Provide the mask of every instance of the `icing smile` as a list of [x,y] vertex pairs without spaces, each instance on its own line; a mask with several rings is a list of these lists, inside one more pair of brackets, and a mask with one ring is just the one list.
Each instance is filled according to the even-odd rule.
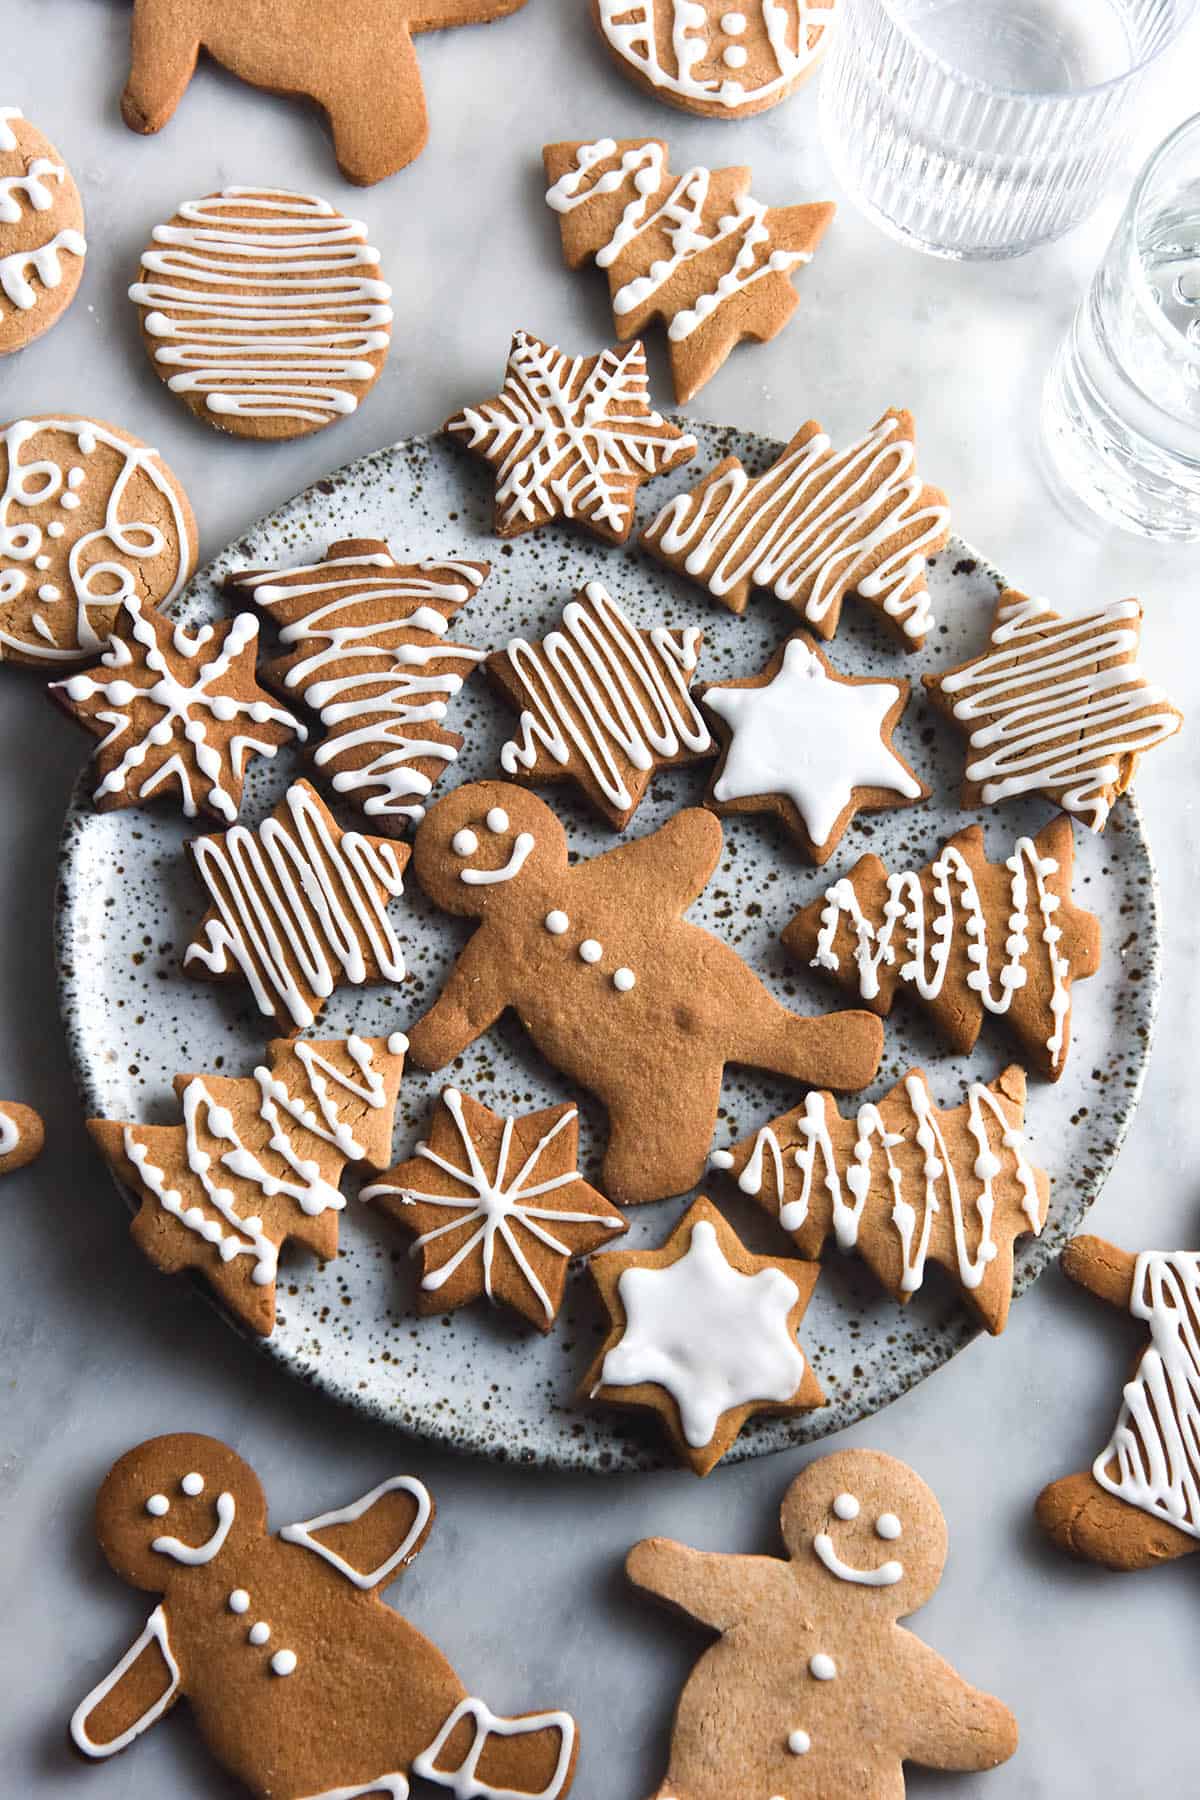
[[234,1519],[236,1510],[233,1495],[222,1491],[215,1503],[218,1523],[211,1535],[201,1545],[191,1546],[172,1536],[160,1536],[153,1540],[152,1549],[186,1565],[199,1566],[209,1563],[222,1549]]
[[871,1570],[857,1569],[844,1562],[839,1556],[828,1533],[818,1533],[814,1539],[814,1550],[827,1569],[839,1579],[859,1585],[879,1587],[895,1585],[903,1578],[903,1565],[898,1561],[889,1561]]
[[461,882],[470,885],[488,885],[510,881],[519,873],[535,845],[533,834],[522,832],[516,838],[509,859],[502,867],[492,870],[463,869],[460,873]]

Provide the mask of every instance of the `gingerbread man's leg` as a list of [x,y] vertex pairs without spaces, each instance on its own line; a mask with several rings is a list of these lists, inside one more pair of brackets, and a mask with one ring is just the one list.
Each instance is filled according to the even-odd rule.
[[1038,1522],[1058,1546],[1074,1556],[1093,1561],[1118,1572],[1145,1568],[1200,1550],[1200,1541],[1102,1488],[1089,1470],[1050,1483],[1039,1496],[1035,1508]]
[[480,1699],[466,1698],[454,1709],[429,1747],[413,1760],[413,1772],[438,1785],[479,1796],[507,1800],[529,1795],[529,1800],[561,1800],[570,1790],[577,1757],[578,1737],[573,1718],[562,1712],[521,1715],[515,1718],[500,1718]]
[[135,0],[131,31],[131,68],[121,103],[122,117],[131,129],[145,135],[159,131],[170,119],[194,74],[200,47],[200,36],[195,23],[194,9],[187,0]]
[[1136,1257],[1098,1237],[1081,1234],[1070,1241],[1063,1252],[1061,1264],[1063,1272],[1072,1280],[1112,1306],[1127,1312],[1130,1308],[1137,1262]]
[[791,1013],[763,991],[760,1003],[740,1020],[738,1035],[728,1050],[728,1060],[784,1075],[806,1084],[838,1091],[856,1091],[871,1081],[878,1069],[883,1047],[883,1024],[875,1014],[859,1010],[843,1011],[821,1016],[804,1016]]
[[341,69],[337,89],[315,95],[330,119],[337,165],[347,180],[359,186],[370,186],[410,164],[421,152],[428,138],[428,116],[416,52],[409,31],[397,21],[385,42],[364,33],[357,47],[358,72]]
[[610,1132],[602,1179],[604,1190],[619,1205],[645,1204],[687,1191],[701,1180],[714,1136],[724,1067],[706,1069],[684,1062],[659,1083],[614,1096],[602,1095],[608,1105]]

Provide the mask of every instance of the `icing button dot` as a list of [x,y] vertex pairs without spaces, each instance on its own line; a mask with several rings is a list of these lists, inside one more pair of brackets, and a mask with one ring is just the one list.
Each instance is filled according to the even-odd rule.
[[583,961],[590,964],[595,964],[600,960],[603,954],[603,946],[596,940],[589,938],[582,941],[579,946],[578,954]]
[[833,1502],[833,1511],[840,1520],[851,1521],[858,1517],[860,1510],[860,1504],[856,1497],[848,1493],[840,1493]]
[[748,52],[744,46],[738,45],[729,45],[723,52],[723,60],[726,66],[732,69],[739,69],[744,67],[748,59]]
[[248,1631],[248,1640],[252,1645],[260,1646],[268,1641],[270,1637],[270,1627],[266,1622],[258,1621]]
[[820,1681],[831,1681],[837,1677],[837,1667],[832,1657],[824,1653],[816,1653],[809,1659],[809,1671],[813,1678]]
[[616,990],[623,993],[629,991],[635,985],[636,979],[634,972],[626,967],[620,967],[613,973],[612,984]]
[[145,1504],[145,1511],[153,1517],[160,1517],[168,1513],[170,1502],[165,1495],[157,1493],[150,1495]]
[[275,1653],[271,1659],[271,1668],[276,1675],[283,1676],[290,1675],[295,1669],[297,1665],[297,1658],[295,1653],[287,1648]]
[[570,921],[568,916],[564,911],[556,909],[551,911],[545,916],[544,923],[546,930],[553,935],[563,935],[569,928]]
[[250,1597],[246,1590],[240,1588],[232,1591],[228,1598],[228,1609],[235,1614],[243,1614],[249,1609]]
[[195,1472],[189,1472],[182,1478],[181,1487],[184,1494],[190,1497],[195,1497],[203,1491],[205,1485],[203,1476]]
[[789,1735],[787,1743],[789,1752],[794,1755],[802,1755],[808,1753],[811,1748],[811,1739],[809,1734],[802,1729],[795,1729]]

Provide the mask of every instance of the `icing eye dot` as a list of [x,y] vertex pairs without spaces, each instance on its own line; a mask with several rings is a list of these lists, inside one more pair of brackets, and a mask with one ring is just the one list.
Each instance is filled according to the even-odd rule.
[[545,916],[544,924],[547,931],[554,935],[563,935],[569,928],[570,921],[568,916],[563,910],[554,909]]
[[290,1675],[295,1669],[297,1665],[297,1658],[295,1653],[287,1648],[275,1653],[271,1659],[271,1668],[276,1675],[283,1676]]
[[811,1748],[811,1739],[809,1734],[802,1729],[795,1729],[789,1735],[787,1742],[789,1752],[794,1755],[802,1755],[808,1753]]
[[145,1509],[148,1514],[154,1517],[160,1517],[168,1513],[170,1502],[165,1495],[157,1493],[150,1495],[145,1504]]
[[265,1622],[260,1621],[253,1624],[248,1633],[248,1640],[252,1645],[260,1646],[266,1643],[270,1637],[270,1626]]
[[851,1521],[858,1517],[860,1510],[860,1504],[857,1498],[850,1493],[846,1492],[838,1495],[833,1502],[833,1511],[840,1520]]
[[809,1660],[809,1670],[814,1679],[821,1681],[831,1681],[837,1677],[837,1666],[832,1657],[824,1653],[816,1653]]
[[486,816],[486,823],[488,830],[494,834],[500,834],[506,832],[509,828],[509,816],[505,810],[499,807],[490,809]]
[[594,964],[600,960],[603,954],[603,947],[598,941],[590,938],[581,942],[578,953],[581,959],[587,963]]
[[899,1519],[894,1513],[883,1513],[877,1520],[875,1526],[876,1534],[882,1539],[891,1541],[897,1539],[902,1535],[902,1527]]
[[613,973],[612,982],[615,989],[620,992],[627,992],[632,989],[636,981],[635,973],[627,967],[620,967]]
[[463,857],[471,856],[477,851],[479,844],[478,836],[468,828],[464,828],[456,833],[452,840],[451,847],[456,854]]
[[190,1497],[195,1497],[203,1491],[205,1485],[203,1476],[195,1472],[190,1472],[182,1478],[181,1487],[184,1494]]
[[243,1614],[249,1609],[250,1597],[247,1591],[239,1588],[232,1591],[229,1595],[227,1604],[230,1611],[236,1614]]

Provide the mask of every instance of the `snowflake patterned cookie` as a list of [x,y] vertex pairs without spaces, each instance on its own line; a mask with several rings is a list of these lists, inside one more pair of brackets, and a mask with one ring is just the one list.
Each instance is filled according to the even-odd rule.
[[9,1173],[28,1165],[39,1156],[44,1146],[44,1124],[39,1114],[28,1106],[13,1102],[2,1102],[0,1106],[0,1176]]
[[82,663],[97,656],[116,627],[126,601],[136,598],[149,606],[169,606],[191,576],[197,556],[197,528],[185,493],[157,452],[117,428],[70,415],[21,419],[0,429],[0,660],[34,665]]
[[499,759],[506,774],[529,785],[572,779],[616,831],[626,828],[658,768],[693,762],[716,753],[713,738],[689,691],[689,680],[697,665],[703,637],[699,628],[638,630],[600,582],[589,582],[578,599],[565,607],[561,625],[536,644],[519,637],[488,658],[485,668],[494,686],[520,713],[517,735],[502,746]]
[[544,1332],[551,1328],[561,1305],[569,1260],[589,1253],[629,1229],[619,1212],[583,1179],[578,1168],[578,1109],[569,1103],[517,1118],[500,1116],[470,1096],[448,1086],[434,1114],[430,1141],[418,1144],[416,1154],[360,1194],[417,1237],[412,1251],[420,1256],[423,1269],[416,1308],[424,1315],[449,1311],[482,1297],[511,1307]]
[[206,1743],[240,1791],[281,1800],[409,1800],[411,1773],[464,1800],[566,1800],[579,1748],[575,1720],[558,1710],[505,1718],[468,1693],[442,1652],[380,1597],[425,1547],[433,1524],[435,1505],[424,1483],[408,1476],[390,1476],[350,1503],[268,1533],[266,1496],[252,1467],[220,1441],[190,1433],[157,1437],[130,1450],[109,1470],[96,1500],[98,1544],[118,1577],[140,1590],[161,1596],[131,1648],[74,1709],[70,1737],[81,1757],[103,1760],[124,1751],[182,1699],[191,1703]]
[[774,812],[817,864],[826,862],[857,812],[914,804],[931,792],[895,750],[891,739],[909,698],[908,680],[885,681],[840,675],[806,635],[798,632],[780,646],[759,675],[698,687],[697,698],[714,720],[724,748],[708,790],[707,803],[719,814]]
[[593,19],[616,63],[643,89],[674,106],[699,116],[731,119],[748,117],[778,104],[811,76],[826,48],[836,0],[591,0]]
[[579,1397],[659,1413],[680,1455],[702,1477],[727,1453],[746,1420],[758,1412],[786,1413],[826,1404],[821,1388],[796,1339],[820,1271],[817,1265],[752,1255],[714,1206],[701,1196],[658,1249],[605,1253],[587,1265],[609,1318],[609,1334],[581,1386]]
[[95,755],[100,777],[93,797],[99,811],[141,804],[177,787],[184,816],[192,818],[201,810],[230,822],[238,817],[246,768],[252,756],[273,757],[282,745],[306,735],[304,727],[257,685],[258,622],[248,613],[190,632],[134,598],[126,602],[119,632],[112,637],[100,667],[51,685],[48,691],[69,715],[102,740]]
[[677,176],[669,170],[667,145],[660,139],[563,142],[544,147],[548,205],[559,215],[564,257],[569,269],[579,269],[590,259],[607,272],[617,336],[623,341],[639,337],[656,318],[666,324],[675,395],[680,404],[691,400],[743,338],[765,343],[783,329],[799,302],[790,278],[813,256],[834,213],[832,202],[769,208],[749,195],[751,171],[743,166],[714,171],[696,165]]
[[335,986],[404,981],[406,973],[403,951],[388,914],[388,904],[403,894],[402,874],[410,852],[406,845],[341,829],[310,783],[294,782],[270,816],[255,829],[239,824],[224,833],[195,840],[187,846],[209,899],[209,909],[183,958],[186,971],[204,977],[246,980],[259,1009],[287,1034],[312,1026]]
[[496,473],[494,528],[498,536],[510,538],[560,517],[572,520],[607,542],[624,543],[632,531],[637,493],[641,484],[692,459],[697,440],[661,416],[650,403],[644,347],[639,340],[625,349],[608,349],[593,357],[572,356],[523,332],[515,333],[502,390],[494,399],[467,408],[447,421],[444,429],[494,466]]
[[99,1119],[89,1121],[89,1132],[113,1174],[140,1202],[131,1233],[144,1254],[166,1274],[190,1268],[203,1275],[236,1319],[264,1337],[274,1331],[279,1253],[285,1240],[298,1241],[324,1262],[338,1251],[338,1214],[346,1204],[337,1187],[347,1163],[361,1163],[378,1173],[390,1158],[394,1113],[408,1043],[402,1033],[383,1039],[350,1038],[325,1043],[274,1041],[251,1078],[180,1074],[173,1085],[183,1114],[183,1125],[150,1126]]
[[1137,661],[1143,608],[1136,599],[1126,599],[1063,618],[1046,602],[1009,589],[998,597],[988,650],[964,665],[922,679],[936,705],[966,734],[968,754],[962,797],[963,806],[989,805],[1037,791],[1099,833],[1104,829],[1113,803],[1132,783],[1140,756],[1180,730],[1183,716],[1163,691],[1145,678]]
[[424,801],[458,755],[464,739],[443,725],[449,706],[486,653],[445,639],[454,614],[477,594],[491,570],[487,563],[428,559],[412,564],[398,564],[385,541],[359,539],[334,542],[322,562],[266,571],[242,571],[226,577],[225,588],[235,599],[247,594],[276,623],[286,654],[268,666],[264,677],[288,697],[298,697],[318,715],[326,735],[312,752],[312,762],[338,793],[354,803],[386,833],[399,835],[425,812]]
[[0,105],[0,356],[22,349],[51,327],[72,302],[81,278],[87,246],[83,233],[84,217],[79,191],[59,153],[23,115],[18,107]]
[[853,1119],[842,1119],[831,1095],[812,1092],[804,1103],[727,1149],[713,1152],[709,1166],[732,1172],[741,1191],[753,1197],[793,1238],[802,1256],[817,1258],[831,1234],[843,1252],[857,1250],[886,1289],[903,1304],[922,1288],[930,1260],[946,1269],[990,1333],[1004,1330],[1012,1295],[1014,1241],[1042,1230],[1048,1206],[1049,1177],[1029,1161],[1022,1131],[1026,1093],[1025,1071],[1013,1064],[994,1083],[971,1082],[963,1104],[943,1111],[935,1106],[924,1071],[912,1068],[881,1101],[860,1106]]

